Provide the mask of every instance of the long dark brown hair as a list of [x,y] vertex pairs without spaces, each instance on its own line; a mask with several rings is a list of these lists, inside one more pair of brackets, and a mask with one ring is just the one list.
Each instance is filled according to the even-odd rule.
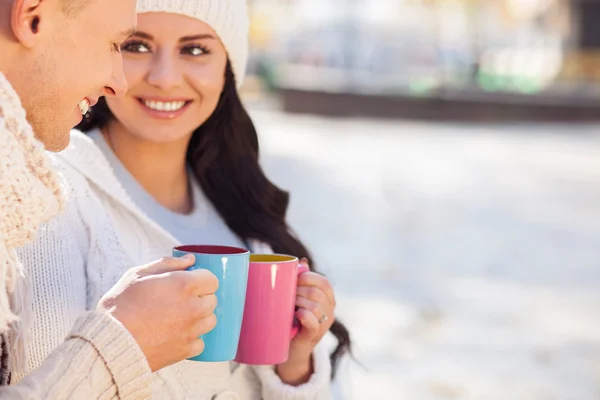
[[[226,69],[226,77],[225,84],[216,109],[206,122],[196,129],[192,136],[187,152],[187,161],[204,192],[231,230],[244,240],[254,239],[269,244],[275,253],[291,254],[301,258],[305,257],[310,260],[311,268],[314,272],[315,263],[306,247],[293,232],[286,222],[286,215],[289,203],[289,194],[276,186],[267,178],[259,163],[259,146],[257,133],[252,121],[240,100],[231,66],[228,61]],[[331,355],[332,368],[332,376],[334,376],[342,356],[351,352],[351,341],[348,329],[336,318],[330,330],[339,343]],[[101,99],[91,112],[77,128],[85,132],[95,128],[102,128],[114,118],[104,99]]]

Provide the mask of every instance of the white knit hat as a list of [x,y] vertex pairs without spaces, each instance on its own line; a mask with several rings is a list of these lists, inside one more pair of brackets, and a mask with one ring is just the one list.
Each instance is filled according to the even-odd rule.
[[199,20],[209,25],[216,33],[222,41],[230,59],[238,88],[241,86],[245,77],[248,55],[249,20],[246,0],[137,0],[137,13],[158,12],[165,12],[188,16]]

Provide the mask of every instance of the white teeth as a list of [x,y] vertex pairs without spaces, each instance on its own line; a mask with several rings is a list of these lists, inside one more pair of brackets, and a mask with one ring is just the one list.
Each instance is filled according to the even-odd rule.
[[165,102],[155,101],[143,100],[144,105],[149,108],[154,110],[163,111],[169,112],[176,111],[182,108],[186,103],[185,101],[173,102]]
[[81,101],[78,106],[83,116],[84,116],[89,112],[90,108],[90,104],[88,100],[86,99],[85,99]]

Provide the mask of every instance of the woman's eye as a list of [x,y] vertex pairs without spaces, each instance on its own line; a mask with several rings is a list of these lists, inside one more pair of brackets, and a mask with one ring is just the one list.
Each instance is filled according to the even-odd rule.
[[187,46],[182,49],[182,53],[193,56],[198,56],[209,53],[208,52],[208,51],[200,46]]

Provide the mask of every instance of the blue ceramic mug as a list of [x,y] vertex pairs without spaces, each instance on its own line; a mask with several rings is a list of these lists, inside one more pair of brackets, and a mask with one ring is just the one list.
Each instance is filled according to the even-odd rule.
[[208,245],[187,245],[173,248],[173,257],[181,257],[190,253],[195,255],[195,264],[187,270],[206,269],[212,272],[219,279],[219,287],[216,293],[218,303],[215,312],[217,319],[217,325],[212,331],[202,336],[205,346],[203,353],[190,359],[194,361],[209,362],[221,362],[233,360],[236,356],[244,311],[246,292],[248,277],[250,252],[245,249],[235,247]]

